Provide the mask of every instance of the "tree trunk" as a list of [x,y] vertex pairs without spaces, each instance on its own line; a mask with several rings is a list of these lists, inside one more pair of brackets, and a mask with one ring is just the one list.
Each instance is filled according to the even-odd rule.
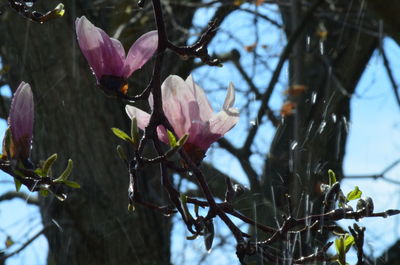
[[[48,264],[60,265],[89,264],[170,264],[170,242],[171,220],[154,211],[139,207],[133,212],[127,212],[128,199],[127,190],[129,181],[127,168],[117,155],[116,145],[120,144],[127,148],[124,144],[113,135],[110,128],[117,127],[129,132],[130,122],[124,110],[124,104],[116,99],[106,97],[95,85],[95,79],[77,45],[74,22],[77,16],[85,15],[97,26],[109,33],[115,32],[116,28],[138,14],[128,14],[124,11],[132,1],[117,1],[105,4],[95,4],[91,1],[72,1],[70,5],[66,4],[66,13],[64,17],[42,24],[34,23],[20,16],[12,10],[8,10],[1,16],[0,30],[2,37],[0,41],[2,62],[11,68],[7,74],[7,81],[14,90],[22,80],[31,83],[35,99],[35,119],[33,160],[45,159],[53,153],[59,153],[55,173],[60,174],[69,158],[73,159],[74,167],[71,179],[80,183],[81,189],[67,189],[68,199],[61,203],[52,196],[42,199],[40,208],[45,226],[51,226],[45,231],[50,246]],[[127,50],[136,38],[154,27],[153,17],[149,3],[138,20],[127,24],[127,30],[122,32],[121,38]],[[153,167],[141,172],[141,191],[149,200],[161,204],[165,202],[160,184],[158,167]],[[152,71],[152,63],[148,63],[143,69],[135,73],[130,81],[130,91],[137,93],[144,89]],[[174,12],[178,17],[174,19],[184,27],[190,27],[194,10],[181,9]],[[171,66],[163,68],[173,71],[179,67],[179,61],[175,57]],[[179,34],[175,29],[170,32],[172,39]],[[40,9],[41,7],[39,1],[35,8]],[[47,6],[47,11],[55,6]]]
[[[334,9],[324,4],[311,16],[307,18],[308,22],[300,35],[293,49],[289,62],[289,83],[287,103],[295,106],[294,112],[285,114],[275,134],[265,166],[262,182],[265,195],[269,200],[274,201],[278,209],[287,209],[287,200],[284,194],[289,194],[292,198],[293,217],[298,217],[322,211],[320,184],[328,182],[327,169],[332,169],[337,175],[339,181],[342,177],[342,165],[344,156],[350,116],[350,100],[363,71],[378,43],[377,38],[366,34],[356,28],[344,27],[341,23],[346,15],[342,10],[352,12],[360,8],[357,3],[349,10],[349,1],[336,1]],[[305,5],[305,1],[298,1],[300,10],[295,10],[283,7],[281,11],[287,34],[289,40],[307,11],[307,7],[311,6],[314,1],[308,1],[309,5]],[[303,239],[300,252],[295,253],[296,257],[300,255],[307,255],[313,252],[316,241],[311,238]],[[276,226],[274,217],[279,219],[281,216],[272,216],[273,211],[264,211],[265,216],[260,216],[257,220],[263,220],[271,225]],[[323,28],[322,23],[326,29],[327,38],[317,34]],[[330,18],[339,17],[336,21]],[[307,46],[307,36],[310,42]],[[273,191],[274,197],[270,196]],[[292,1],[287,1],[293,5]]]

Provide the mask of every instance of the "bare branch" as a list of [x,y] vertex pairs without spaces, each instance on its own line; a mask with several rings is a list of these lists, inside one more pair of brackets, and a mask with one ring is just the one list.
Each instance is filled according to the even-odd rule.
[[3,256],[0,256],[0,261],[2,261],[7,259],[10,257],[15,255],[19,253],[23,250],[28,246],[40,236],[49,228],[53,225],[49,225],[47,226],[46,226],[29,239],[20,247],[16,250],[10,253]]
[[39,201],[37,197],[36,196],[32,196],[29,194],[24,193],[22,192],[18,192],[10,191],[0,195],[0,202],[3,201],[12,200],[16,198],[18,198],[24,200],[26,203],[34,205],[39,206]]
[[398,105],[400,108],[400,97],[398,89],[398,86],[394,78],[393,73],[391,68],[385,51],[381,45],[380,46],[380,50],[383,60],[384,66],[388,76],[390,83],[391,83],[395,98]]
[[400,185],[400,181],[398,181],[385,177],[385,174],[396,166],[400,163],[400,159],[398,160],[397,160],[384,169],[381,173],[377,174],[369,175],[357,175],[347,176],[344,178],[353,179],[381,179],[388,182],[393,184]]
[[[284,64],[293,48],[298,38],[301,34],[305,28],[305,26],[311,19],[315,11],[325,0],[317,0],[310,8],[305,14],[300,23],[297,27],[293,32],[289,39],[287,44],[284,49],[281,55],[278,63],[273,74],[269,84],[265,92],[262,96],[261,101],[261,105],[258,111],[256,118],[257,122],[261,122],[266,110],[271,96],[274,88],[277,82]],[[255,136],[258,130],[259,126],[251,127],[245,142],[242,148],[248,150],[249,150]]]

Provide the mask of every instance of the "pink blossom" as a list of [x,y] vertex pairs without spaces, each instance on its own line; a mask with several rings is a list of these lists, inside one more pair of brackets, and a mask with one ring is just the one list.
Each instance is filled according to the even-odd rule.
[[[193,81],[192,76],[189,76],[185,81],[178,76],[170,75],[163,83],[161,87],[162,91],[163,109],[166,116],[178,138],[189,133],[189,137],[185,145],[185,150],[197,157],[203,155],[213,142],[218,140],[236,124],[239,118],[239,113],[237,109],[233,107],[235,96],[233,84],[229,85],[225,101],[220,112],[215,114],[205,94],[204,90]],[[130,118],[136,117],[138,123],[138,127],[144,130],[148,123],[150,118],[150,114],[127,104],[126,111]],[[161,141],[168,143],[168,138],[164,128],[158,127],[158,136]],[[149,105],[153,105],[151,97]]]
[[29,158],[31,146],[33,130],[34,110],[33,96],[30,85],[24,82],[21,82],[14,95],[12,101],[8,121],[11,133],[11,139],[12,141],[10,150],[11,152],[10,156],[13,158],[25,160]]
[[[84,16],[76,19],[76,29],[77,39],[82,52],[86,58],[96,77],[99,85],[102,83],[102,79],[112,77],[119,78],[125,80],[135,71],[143,66],[152,56],[157,49],[158,43],[158,38],[157,31],[151,31],[141,36],[130,48],[127,55],[125,55],[125,51],[120,41],[110,37],[101,29],[95,26]],[[103,81],[109,83],[106,79]],[[121,92],[126,93],[126,90]]]

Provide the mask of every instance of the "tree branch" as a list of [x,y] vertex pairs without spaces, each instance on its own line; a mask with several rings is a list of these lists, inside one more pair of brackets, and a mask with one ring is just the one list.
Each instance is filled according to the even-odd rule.
[[[277,82],[284,64],[293,48],[298,38],[302,33],[306,27],[305,26],[311,19],[313,15],[316,10],[325,0],[317,0],[304,15],[300,23],[297,27],[293,32],[289,39],[287,44],[284,49],[281,55],[278,63],[272,76],[269,84],[265,92],[262,96],[261,101],[261,105],[259,109],[256,117],[256,121],[261,122],[266,110],[271,96],[274,88]],[[259,126],[251,127],[244,144],[242,148],[246,150],[250,150],[251,145],[258,130]]]
[[0,261],[2,261],[7,259],[10,257],[15,255],[19,253],[23,250],[28,246],[40,236],[48,229],[53,225],[49,225],[47,226],[46,226],[29,239],[20,247],[16,250],[10,253],[3,256],[0,256]]
[[3,201],[12,200],[16,198],[22,199],[23,200],[29,204],[39,206],[39,202],[38,198],[25,193],[19,192],[10,191],[0,195],[0,202]]

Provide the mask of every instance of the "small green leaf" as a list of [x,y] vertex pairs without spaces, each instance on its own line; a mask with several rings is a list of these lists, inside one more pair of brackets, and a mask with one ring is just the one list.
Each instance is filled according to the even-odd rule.
[[47,159],[44,163],[42,167],[42,169],[44,176],[47,176],[47,174],[49,171],[50,168],[51,170],[52,165],[56,160],[58,156],[55,152],[53,155],[52,155],[48,158]]
[[38,168],[34,170],[34,173],[41,177],[46,177],[46,174],[44,173],[42,168]]
[[81,187],[79,183],[73,181],[65,180],[64,179],[63,183],[68,186],[72,188],[79,188]]
[[15,188],[16,186],[16,192],[19,192],[22,185],[22,184],[18,179],[14,178]]
[[176,146],[180,147],[184,145],[188,139],[189,138],[189,134],[187,134],[183,135],[176,143]]
[[346,254],[350,248],[354,243],[354,237],[348,234],[343,235],[345,236],[341,236],[335,240],[335,246],[337,254],[337,259],[336,261],[341,265],[346,265]]
[[354,237],[348,234],[345,236],[344,243],[344,249],[345,253],[347,253],[352,245],[355,243],[354,238]]
[[337,182],[336,177],[336,176],[333,170],[329,169],[328,171],[329,181],[329,185],[331,186],[335,183]]
[[70,175],[72,171],[73,166],[73,162],[70,158],[68,161],[68,164],[65,170],[64,171],[57,179],[53,180],[53,182],[57,183],[61,183],[66,181]]
[[64,5],[61,3],[60,3],[55,7],[54,11],[57,16],[62,17],[65,13]]
[[49,191],[44,189],[41,189],[39,192],[40,195],[44,197],[47,197],[49,193]]
[[119,156],[121,159],[121,160],[126,161],[127,161],[127,157],[123,149],[119,144],[117,147],[117,152]]
[[111,128],[112,132],[119,138],[125,141],[127,141],[133,144],[134,144],[134,142],[132,138],[123,131],[117,128]]
[[340,256],[341,252],[342,253],[344,249],[344,241],[343,236],[339,236],[341,237],[336,238],[334,243],[335,245],[336,253]]
[[177,146],[177,142],[175,137],[173,133],[171,131],[167,130],[168,137],[170,146],[174,148],[175,147]]
[[345,265],[346,263],[346,254],[344,250],[344,238],[345,237],[341,236],[335,240],[335,246],[337,254],[337,262],[341,265]]
[[361,198],[362,192],[363,191],[359,190],[359,187],[357,186],[355,186],[354,190],[348,193],[346,197],[348,201],[355,200]]

